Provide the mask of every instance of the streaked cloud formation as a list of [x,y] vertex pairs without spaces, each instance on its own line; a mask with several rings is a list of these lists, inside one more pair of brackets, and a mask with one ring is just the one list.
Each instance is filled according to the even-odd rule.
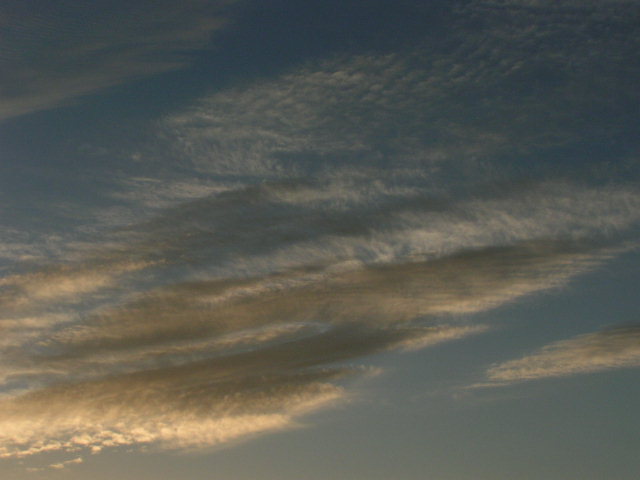
[[640,326],[635,325],[612,328],[594,333],[584,334],[571,339],[556,342],[544,347],[538,352],[516,360],[512,360],[492,367],[487,373],[489,379],[499,384],[505,383],[596,372],[617,368],[640,367]]
[[233,0],[206,1],[202,0],[190,0],[178,3],[167,1],[138,1],[127,4],[102,1],[85,4],[65,0],[53,2],[41,1],[22,2],[10,0],[0,7],[0,23],[4,35],[0,43],[0,105],[0,120],[42,109],[51,108],[100,89],[145,76],[181,67],[188,62],[190,51],[207,46],[212,33],[224,24],[223,8]]
[[[547,161],[549,146],[569,146],[594,133],[577,128],[577,119],[595,107],[572,93],[577,87],[598,92],[601,108],[637,97],[581,75],[601,62],[619,67],[621,60],[607,52],[631,50],[635,42],[614,34],[602,38],[598,55],[575,54],[589,49],[574,22],[577,10],[593,12],[586,23],[602,17],[625,23],[626,19],[592,3],[567,12],[548,2],[506,2],[467,2],[454,15],[462,37],[451,37],[455,47],[425,42],[404,51],[336,56],[212,93],[161,120],[152,143],[128,154],[141,171],[120,177],[109,194],[115,210],[78,210],[78,217],[95,221],[59,234],[56,255],[36,255],[18,240],[0,246],[0,255],[18,260],[0,279],[0,346],[0,458],[20,458],[44,452],[95,452],[121,446],[185,449],[213,446],[299,425],[304,414],[352,398],[348,379],[376,372],[362,365],[366,357],[389,350],[414,350],[484,332],[491,326],[476,324],[472,316],[557,287],[636,247],[640,214],[640,190],[634,180],[612,182],[513,166],[515,159]],[[120,24],[119,18],[100,18],[91,26],[75,24],[50,47],[48,60],[10,71],[4,118],[53,106],[76,96],[141,75],[173,69],[185,62],[179,52],[200,46],[220,24],[217,13],[225,3],[190,1],[181,6],[160,2],[155,18]],[[490,381],[503,382],[638,365],[637,328],[631,326],[556,343],[536,354],[489,369]],[[36,23],[57,27],[56,17],[23,17],[16,5],[11,35],[26,36],[2,61],[27,52]],[[481,32],[464,24],[480,15],[487,21]],[[531,93],[508,94],[525,80],[533,87]],[[82,460],[74,459],[50,465],[57,470]],[[125,211],[126,221],[112,220],[112,211]],[[560,32],[571,41],[553,43]],[[505,8],[513,23],[501,23]],[[540,57],[528,60],[535,44]],[[553,72],[553,82],[537,81]]]
[[[332,207],[308,185],[271,184],[226,192],[169,209],[153,220],[119,233],[104,246],[94,250],[86,260],[5,278],[4,358],[2,368],[4,397],[0,404],[1,456],[20,457],[48,451],[94,451],[122,445],[147,445],[174,449],[210,446],[296,425],[299,415],[350,397],[343,382],[368,370],[348,364],[365,356],[392,349],[411,350],[485,331],[487,327],[468,323],[460,317],[498,307],[523,296],[558,286],[628,248],[621,233],[598,235],[604,222],[617,233],[636,222],[638,195],[632,190],[611,192],[602,203],[603,191],[560,185],[534,185],[516,192],[483,193],[458,204],[413,194],[379,198],[374,212],[359,202]],[[127,279],[118,287],[114,279]]]

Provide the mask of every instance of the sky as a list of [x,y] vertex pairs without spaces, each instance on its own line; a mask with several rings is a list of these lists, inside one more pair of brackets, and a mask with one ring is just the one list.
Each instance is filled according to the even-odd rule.
[[638,0],[309,0],[72,1],[4,0],[0,6],[0,474],[3,479],[240,480],[568,480],[636,480],[639,475],[640,323],[637,287],[640,280],[640,7]]

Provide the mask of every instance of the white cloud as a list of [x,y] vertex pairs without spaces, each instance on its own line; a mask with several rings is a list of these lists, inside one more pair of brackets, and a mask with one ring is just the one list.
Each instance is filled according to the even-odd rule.
[[552,377],[557,377],[596,372],[619,368],[640,367],[640,327],[635,326],[613,328],[599,332],[586,334],[570,339],[556,342],[544,347],[540,351],[516,360],[512,360],[495,366],[488,370],[487,375],[490,380],[499,384]]

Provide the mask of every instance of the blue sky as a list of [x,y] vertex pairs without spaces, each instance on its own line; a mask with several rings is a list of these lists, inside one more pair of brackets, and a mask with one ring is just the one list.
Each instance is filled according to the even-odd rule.
[[455,2],[272,2],[191,0],[184,2],[5,2],[0,9],[0,146],[0,325],[0,470],[4,478],[269,479],[636,479],[640,334],[637,297],[640,208],[638,123],[639,64],[638,1],[471,0]]

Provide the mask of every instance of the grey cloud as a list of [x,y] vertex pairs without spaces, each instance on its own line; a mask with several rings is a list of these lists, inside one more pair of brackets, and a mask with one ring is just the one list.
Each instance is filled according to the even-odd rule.
[[553,377],[558,377],[603,371],[617,368],[640,367],[640,326],[635,325],[612,328],[598,332],[585,334],[566,340],[556,342],[544,347],[537,352],[519,359],[508,361],[490,368],[487,372],[488,379],[499,384]]
[[[353,370],[338,364],[391,348],[413,348],[482,331],[482,327],[433,325],[433,320],[443,315],[470,313],[492,308],[532,292],[558,285],[614,253],[589,242],[552,239],[463,250],[438,257],[397,258],[387,265],[354,263],[309,266],[251,278],[224,278],[185,282],[140,293],[138,299],[44,331],[32,352],[13,358],[13,373],[4,386],[28,384],[34,391],[4,400],[0,406],[5,456],[22,456],[53,450],[99,449],[116,445],[148,444],[179,448],[219,444],[261,432],[293,426],[298,415],[348,395],[335,382]],[[53,381],[59,384],[37,390],[37,386]],[[236,343],[232,335],[241,335]],[[145,416],[137,414],[144,407]]]
[[[339,200],[343,187],[325,189],[325,184],[308,181],[269,182],[226,192],[168,209],[154,219],[116,232],[100,244],[84,248],[65,263],[5,276],[0,282],[3,340],[6,358],[12,359],[0,374],[14,383],[25,376],[42,377],[41,368],[24,359],[24,353],[36,349],[42,359],[71,357],[89,352],[131,351],[133,359],[142,354],[151,365],[159,355],[138,350],[180,349],[173,343],[203,337],[207,348],[217,349],[234,341],[216,336],[231,336],[245,329],[267,329],[256,336],[275,335],[279,326],[309,322],[403,322],[422,316],[474,313],[537,291],[558,285],[611,256],[624,237],[619,235],[637,222],[639,198],[634,188],[583,188],[561,183],[523,185],[518,190],[492,190],[460,198],[357,188],[351,198]],[[65,374],[62,362],[47,371],[51,379]],[[102,365],[100,371],[109,370],[108,360],[91,360]],[[200,355],[186,349],[179,355]]]
[[640,195],[634,186],[594,188],[582,187],[563,182],[548,182],[525,184],[516,189],[497,186],[482,194],[471,189],[460,195],[439,195],[416,188],[396,191],[350,182],[335,184],[299,179],[234,189],[167,209],[150,221],[142,223],[120,233],[132,247],[123,249],[122,255],[138,256],[148,261],[171,262],[176,259],[186,264],[214,264],[229,274],[246,267],[245,275],[255,274],[255,268],[262,262],[265,268],[275,270],[312,263],[323,264],[355,259],[365,262],[382,260],[389,261],[412,255],[440,256],[461,249],[503,244],[537,238],[566,236],[576,238],[606,235],[626,229],[637,222],[640,209]]
[[[501,156],[525,155],[557,144],[569,144],[585,133],[576,120],[594,109],[594,101],[604,109],[638,99],[634,89],[615,87],[628,78],[638,77],[640,65],[628,62],[639,44],[624,33],[631,28],[630,3],[620,3],[614,8],[594,1],[575,9],[563,2],[543,2],[546,8],[521,8],[523,2],[497,2],[471,1],[453,11],[449,44],[432,40],[410,51],[336,58],[293,69],[277,77],[217,93],[201,99],[192,108],[166,118],[164,134],[169,138],[171,150],[186,164],[208,173],[282,178],[312,171],[316,174],[353,167],[397,171],[402,167],[422,170],[432,176],[445,173],[448,181],[461,176],[493,173],[488,165],[500,164],[501,171],[513,167]],[[595,119],[600,131],[612,132],[613,124]],[[618,26],[599,34],[603,21]],[[584,74],[595,69],[600,73],[596,76]]]
[[433,103],[443,101],[448,94],[440,84],[450,82],[449,73],[415,61],[426,52],[415,52],[409,55],[363,56],[326,62],[314,68],[297,69],[274,80],[268,80],[246,88],[222,92],[203,99],[191,109],[166,119],[164,135],[172,141],[171,148],[187,163],[202,171],[226,175],[259,175],[263,177],[285,177],[313,171],[318,174],[351,167],[384,168],[392,156],[395,166],[413,167],[417,164],[428,171],[441,164],[443,160],[453,156],[461,161],[477,152],[495,151],[504,140],[502,135],[433,118]]
[[[268,329],[256,336],[277,335],[269,328],[288,324],[364,322],[379,324],[410,321],[417,317],[472,313],[492,308],[525,295],[559,285],[623,250],[617,233],[637,223],[638,196],[633,189],[583,189],[564,184],[535,185],[512,192],[493,192],[457,200],[415,194],[403,195],[369,192],[366,201],[341,202],[336,206],[319,195],[323,186],[308,182],[284,182],[231,191],[169,209],[155,219],[119,233],[104,247],[94,247],[83,261],[3,278],[5,346],[20,365],[20,343],[28,341],[44,361],[101,353],[130,351],[134,359],[140,353],[152,362],[157,355],[137,349],[161,349],[201,337],[209,339],[202,348],[215,350],[232,341],[216,339],[248,329]],[[37,376],[38,368],[28,363],[19,368]],[[49,374],[64,372],[59,363]],[[51,317],[51,308],[64,315]],[[186,350],[179,355],[200,355]]]
[[[338,385],[359,370],[344,365],[388,349],[419,348],[483,331],[483,326],[441,325],[442,320],[494,308],[528,294],[558,286],[625,249],[618,232],[636,223],[634,190],[605,196],[600,191],[536,186],[516,193],[475,195],[459,202],[413,196],[374,194],[380,207],[378,213],[357,201],[335,205],[320,196],[314,184],[268,184],[191,202],[133,229],[121,231],[104,248],[94,247],[87,260],[43,272],[6,277],[5,285],[35,303],[44,302],[36,313],[48,315],[59,310],[59,305],[106,288],[127,272],[157,268],[145,283],[144,277],[128,284],[133,290],[129,298],[107,294],[108,302],[84,314],[74,309],[72,318],[4,318],[7,347],[3,348],[2,389],[6,393],[0,404],[0,456],[18,457],[56,450],[96,450],[120,445],[155,445],[163,448],[193,448],[231,442],[268,430],[291,428],[304,413],[348,398],[348,392]],[[340,247],[342,241],[364,248],[373,235],[394,233],[401,236],[423,225],[430,233],[418,243],[428,250],[400,250],[369,262]],[[226,243],[249,260],[255,238],[263,238],[269,248],[259,252],[272,260],[271,268],[252,270],[253,274],[220,270],[220,258],[234,258],[219,250]],[[179,274],[188,256],[212,249],[212,255],[200,266],[199,276]],[[344,255],[314,256],[307,253],[325,248],[326,238]],[[349,231],[340,230],[340,224],[358,219]],[[196,244],[187,239],[211,228]],[[275,254],[281,248],[291,251],[287,258]],[[4,313],[20,313],[5,302]],[[596,234],[606,223],[610,235]],[[439,240],[450,246],[434,248]],[[392,234],[386,243],[398,243]]]
[[[445,315],[469,314],[493,308],[531,293],[559,286],[572,277],[587,270],[612,254],[593,246],[547,241],[461,252],[439,259],[398,264],[350,268],[338,272],[322,269],[292,272],[245,280],[217,280],[186,283],[145,293],[139,299],[123,306],[84,318],[80,324],[70,323],[54,332],[48,332],[40,342],[40,354],[30,359],[54,368],[57,362],[86,357],[91,367],[91,355],[135,351],[155,362],[161,356],[169,359],[172,345],[209,337],[214,338],[247,330],[294,324],[308,327],[290,330],[306,335],[315,330],[314,325],[359,325],[372,327],[399,324],[425,317],[433,319]],[[226,349],[227,343],[211,342],[190,350],[177,350],[174,361]],[[263,331],[254,331],[254,341],[262,337],[272,339]],[[153,354],[153,346],[161,352]]]
[[4,307],[25,310],[65,299],[72,304],[84,296],[109,288],[113,291],[131,288],[122,280],[138,272],[174,271],[173,275],[181,276],[190,271],[208,271],[204,275],[244,277],[308,265],[324,265],[348,261],[388,263],[414,256],[440,257],[459,250],[545,238],[611,238],[636,223],[640,209],[640,194],[631,186],[588,188],[561,182],[533,183],[513,190],[496,186],[483,193],[471,190],[462,195],[435,195],[415,189],[397,191],[350,182],[334,184],[300,179],[239,188],[223,192],[166,209],[154,218],[103,236],[99,243],[80,245],[78,251],[69,253],[65,263],[42,268],[27,268],[24,272],[6,276],[0,282],[0,294]]
[[233,2],[226,0],[211,2],[192,0],[178,4],[164,0],[159,2],[139,1],[129,5],[122,4],[116,9],[108,2],[95,2],[85,5],[70,1],[25,3],[13,1],[4,2],[0,12],[5,22],[1,57],[0,120],[34,111],[53,107],[77,97],[139,77],[178,68],[188,62],[188,56],[183,53],[207,45],[211,33],[223,25],[223,7]]

